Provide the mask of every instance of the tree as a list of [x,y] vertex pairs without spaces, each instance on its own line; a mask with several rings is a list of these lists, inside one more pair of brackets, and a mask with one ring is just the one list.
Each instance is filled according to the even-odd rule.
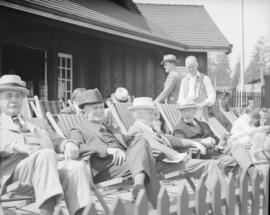
[[261,37],[255,45],[254,50],[252,55],[251,60],[245,74],[245,82],[249,82],[255,79],[257,79],[261,77],[261,72],[263,72],[265,74],[270,72],[270,46],[266,39],[263,37]]
[[208,55],[208,74],[211,79],[213,83],[217,88],[220,87],[225,87],[229,86],[230,82],[230,78],[231,72],[229,59],[227,54],[222,53],[213,53]]
[[230,83],[230,87],[233,88],[237,87],[238,83],[239,84],[240,77],[240,73],[241,67],[240,69],[241,63],[240,65],[240,61],[239,58],[234,68],[234,71],[231,78]]

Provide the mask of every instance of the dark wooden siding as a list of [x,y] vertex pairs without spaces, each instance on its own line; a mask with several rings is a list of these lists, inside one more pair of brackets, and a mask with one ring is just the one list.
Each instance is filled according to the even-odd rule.
[[5,9],[0,7],[0,76],[3,73],[1,64],[2,59],[1,54],[2,50],[1,45],[9,44],[43,50],[47,51],[48,57],[48,71],[49,99],[57,99],[57,54],[60,52],[73,55],[73,68],[74,72],[73,81],[73,88],[81,87],[92,88],[99,88],[104,96],[109,96],[118,87],[122,86],[127,88],[132,95],[137,96],[147,96],[156,97],[162,89],[165,78],[165,74],[160,64],[163,54],[172,53],[176,55],[181,61],[183,66],[185,57],[191,54],[198,57],[200,71],[206,73],[207,71],[207,53],[191,53],[179,52],[130,40],[114,37],[105,36],[100,33],[64,24],[57,26],[49,20],[45,20],[38,17]]

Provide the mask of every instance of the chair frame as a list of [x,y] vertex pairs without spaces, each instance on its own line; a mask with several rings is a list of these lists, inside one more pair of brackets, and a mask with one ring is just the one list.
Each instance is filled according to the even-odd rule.
[[231,111],[225,111],[221,104],[221,100],[219,99],[218,99],[220,110],[222,113],[232,125],[233,125],[235,121],[237,118],[233,112]]

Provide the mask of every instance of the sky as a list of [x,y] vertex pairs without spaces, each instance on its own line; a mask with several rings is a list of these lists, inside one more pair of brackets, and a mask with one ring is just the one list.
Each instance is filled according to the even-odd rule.
[[[132,0],[136,3],[147,3],[170,4],[179,4],[200,5],[204,5],[204,6],[221,31],[233,46],[232,52],[229,56],[231,63],[232,70],[238,59],[240,59],[241,49],[241,4],[242,0]],[[249,64],[254,47],[259,38],[263,36],[270,42],[270,0],[243,0],[244,4],[244,39],[245,43],[244,47],[245,53],[245,68]]]

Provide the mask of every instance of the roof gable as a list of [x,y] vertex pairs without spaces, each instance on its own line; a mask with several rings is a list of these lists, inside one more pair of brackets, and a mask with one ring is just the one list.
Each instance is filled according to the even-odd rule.
[[187,45],[191,48],[207,48],[212,49],[224,47],[229,47],[230,45],[228,41],[207,12],[203,6],[197,5],[176,5],[154,4],[137,4],[143,15],[148,18],[167,33],[171,35],[175,39],[179,42],[183,43]]

